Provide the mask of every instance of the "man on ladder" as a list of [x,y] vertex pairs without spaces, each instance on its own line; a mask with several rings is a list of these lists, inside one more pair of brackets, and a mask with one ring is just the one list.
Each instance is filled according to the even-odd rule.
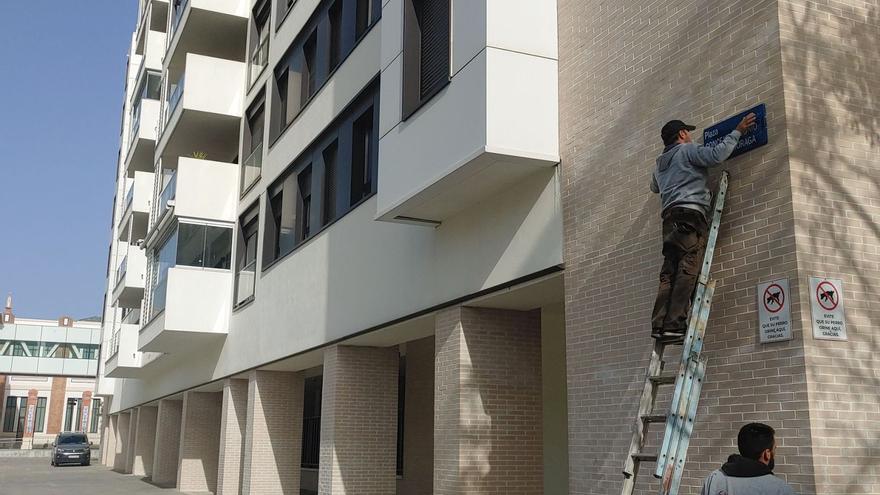
[[691,299],[703,259],[707,236],[709,212],[711,208],[711,194],[708,185],[708,168],[720,164],[732,154],[740,138],[755,122],[755,114],[747,114],[735,129],[714,147],[706,147],[693,144],[690,132],[697,128],[678,120],[672,120],[663,126],[661,134],[665,147],[663,152],[657,159],[650,190],[661,195],[664,242],[663,247],[664,262],[660,274],[660,284],[652,315],[652,338],[673,340],[683,338],[686,331]]

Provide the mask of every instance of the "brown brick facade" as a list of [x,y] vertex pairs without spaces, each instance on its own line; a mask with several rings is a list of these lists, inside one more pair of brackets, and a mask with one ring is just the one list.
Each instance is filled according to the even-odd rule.
[[217,476],[219,453],[222,394],[218,392],[190,392],[184,394],[180,440],[180,454],[177,483],[178,490],[185,492],[216,492]]
[[61,431],[62,427],[62,423],[66,401],[67,378],[63,377],[52,377],[51,396],[48,407],[46,426],[46,433],[53,435]]
[[539,311],[526,312],[464,307],[459,306],[439,311],[436,317],[435,349],[434,450],[434,495],[488,494],[511,494],[534,495],[543,493],[541,336]]
[[342,346],[332,346],[324,351],[324,370],[321,414],[319,495],[343,495],[353,489],[363,495],[380,495],[394,493],[396,488],[397,385],[399,365],[398,348],[385,348]]
[[302,375],[295,373],[264,371],[253,371],[249,377],[248,396],[247,428],[242,471],[242,495],[254,495],[299,494],[300,487],[303,381]]

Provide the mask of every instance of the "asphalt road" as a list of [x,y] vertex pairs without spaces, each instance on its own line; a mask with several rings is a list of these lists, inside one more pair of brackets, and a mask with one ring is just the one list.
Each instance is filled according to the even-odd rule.
[[182,493],[174,490],[159,488],[141,480],[140,477],[116,473],[97,463],[87,467],[81,466],[72,466],[50,467],[48,458],[0,458],[0,494],[5,495],[120,495],[162,494],[169,495]]

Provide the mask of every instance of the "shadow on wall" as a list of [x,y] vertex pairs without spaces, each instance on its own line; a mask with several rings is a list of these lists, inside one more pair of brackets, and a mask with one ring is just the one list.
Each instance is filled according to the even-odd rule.
[[[802,279],[811,276],[841,276],[845,285],[848,343],[805,340],[811,408],[827,411],[812,417],[812,435],[834,441],[827,457],[815,462],[817,493],[841,494],[860,493],[880,482],[876,467],[880,462],[880,453],[875,448],[880,442],[880,427],[869,419],[880,407],[876,391],[880,386],[880,376],[874,371],[880,367],[880,340],[876,330],[880,322],[880,268],[876,259],[880,242],[880,116],[880,60],[877,49],[880,38],[880,9],[876,2],[810,2],[790,0],[780,9],[786,81],[797,89],[786,94],[792,174],[795,200],[800,203],[796,215],[799,243],[799,264]],[[808,302],[811,295],[801,286],[804,333],[810,333]]]

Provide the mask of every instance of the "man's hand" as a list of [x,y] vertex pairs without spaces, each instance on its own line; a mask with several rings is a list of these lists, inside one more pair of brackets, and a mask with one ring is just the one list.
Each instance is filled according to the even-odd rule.
[[756,121],[756,117],[754,113],[750,113],[745,116],[737,126],[736,128],[743,136],[754,126]]

